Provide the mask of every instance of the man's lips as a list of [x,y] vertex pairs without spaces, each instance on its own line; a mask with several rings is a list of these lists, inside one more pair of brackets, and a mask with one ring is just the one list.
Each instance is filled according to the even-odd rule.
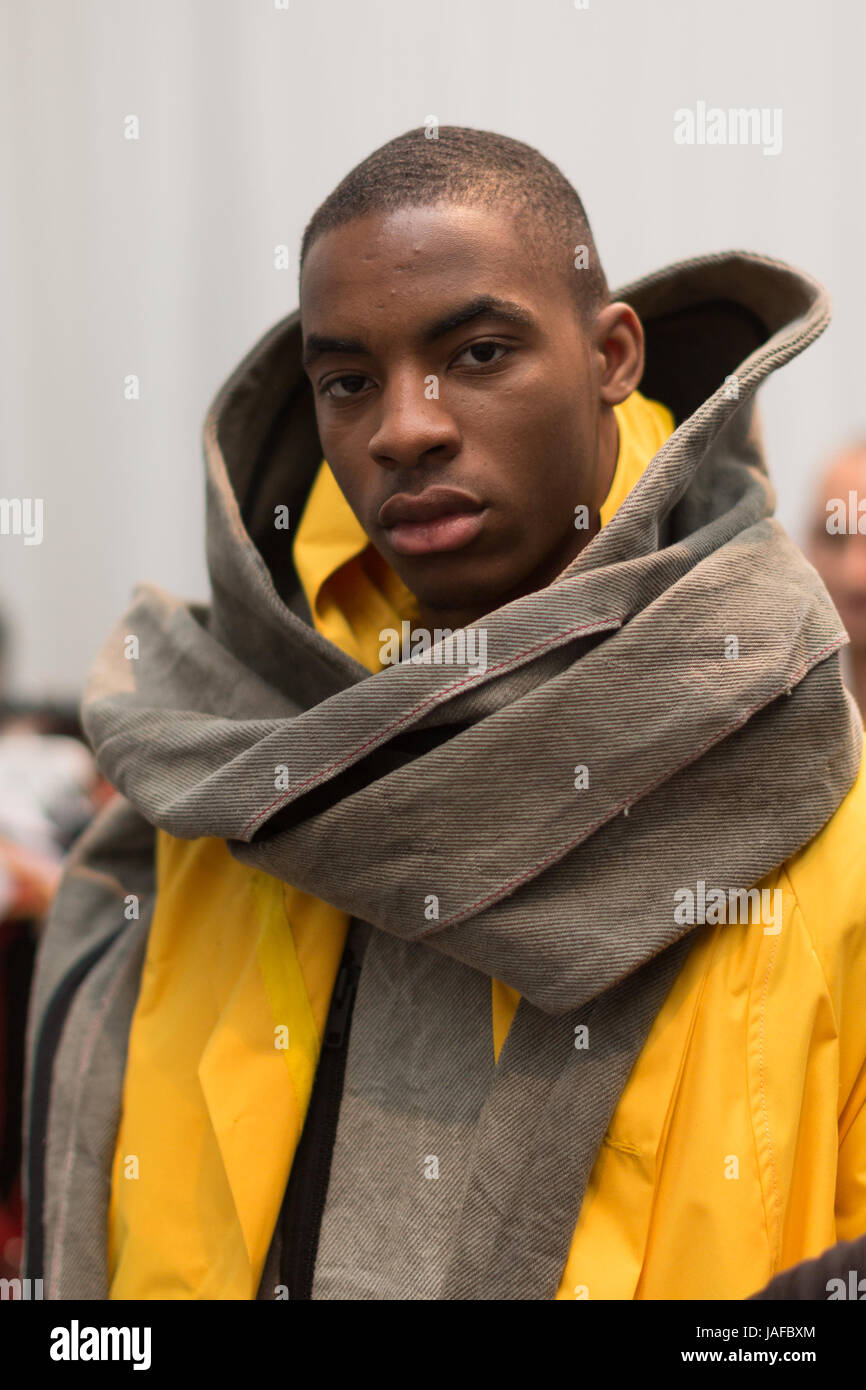
[[389,543],[398,554],[412,555],[455,550],[469,543],[483,528],[487,507],[468,492],[436,485],[415,496],[400,493],[385,501],[379,513],[379,521],[387,533]]
[[381,526],[388,528],[399,522],[428,521],[444,515],[480,511],[484,504],[470,493],[454,488],[438,485],[427,488],[419,494],[414,495],[399,493],[386,500],[379,512],[378,519]]
[[419,555],[434,552],[453,551],[466,545],[477,536],[483,527],[487,508],[480,511],[448,514],[437,517],[429,521],[399,522],[385,530],[389,543],[395,552],[404,555]]

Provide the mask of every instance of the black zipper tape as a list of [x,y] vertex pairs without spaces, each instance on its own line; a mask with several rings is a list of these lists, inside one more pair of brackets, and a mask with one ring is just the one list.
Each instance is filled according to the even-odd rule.
[[281,1236],[280,1281],[287,1288],[289,1300],[310,1300],[322,1218],[327,1194],[334,1145],[342,1097],[352,1016],[364,952],[371,929],[370,925],[353,918],[350,924],[325,1027],[323,1042],[303,1130],[294,1158],[279,1219]]

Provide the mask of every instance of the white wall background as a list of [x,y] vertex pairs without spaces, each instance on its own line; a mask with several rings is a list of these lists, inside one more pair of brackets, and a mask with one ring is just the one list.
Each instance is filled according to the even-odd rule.
[[[858,0],[727,0],[591,0],[584,11],[568,0],[289,0],[160,0],[3,0],[0,9],[0,497],[43,497],[45,533],[41,546],[0,535],[0,604],[16,631],[10,693],[19,698],[74,698],[92,659],[137,581],[152,580],[188,597],[206,596],[200,427],[211,398],[227,372],[268,326],[296,304],[297,268],[274,270],[274,245],[296,248],[309,215],[345,173],[377,145],[434,114],[440,122],[490,128],[530,142],[560,165],[584,198],[612,287],[672,260],[740,246],[790,260],[824,280],[833,295],[836,318],[824,337],[762,390],[765,435],[783,522],[799,537],[815,471],[828,452],[866,425],[866,92],[866,7]],[[775,158],[754,147],[681,147],[673,142],[673,111],[702,101],[719,106],[782,107],[784,147]],[[132,371],[142,377],[141,401],[124,401],[123,378]],[[139,116],[141,139],[124,140],[124,117]]]

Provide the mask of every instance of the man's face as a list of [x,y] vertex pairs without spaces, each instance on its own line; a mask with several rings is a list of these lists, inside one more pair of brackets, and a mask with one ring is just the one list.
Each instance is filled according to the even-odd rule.
[[[511,219],[474,207],[440,204],[363,217],[321,235],[307,255],[301,282],[301,310],[306,368],[313,387],[318,431],[325,458],[372,544],[424,606],[432,609],[489,611],[516,595],[550,582],[586,543],[587,531],[575,527],[575,507],[588,506],[593,530],[610,478],[598,496],[598,358],[561,278],[533,260]],[[379,512],[396,494],[414,499],[434,488],[458,489],[468,500],[427,497],[430,513],[445,508],[445,515],[393,523],[393,516]]]

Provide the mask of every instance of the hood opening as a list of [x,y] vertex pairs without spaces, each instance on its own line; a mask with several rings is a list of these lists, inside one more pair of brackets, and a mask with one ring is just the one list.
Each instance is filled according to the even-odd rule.
[[[739,304],[718,300],[670,312],[644,322],[646,345],[646,364],[639,388],[642,394],[667,405],[678,424],[691,415],[706,398],[713,393],[729,374],[767,338],[767,327],[753,312]],[[695,351],[695,328],[701,331],[701,350]]]
[[[243,359],[218,394],[209,412],[205,435],[210,473],[223,476],[215,493],[225,507],[227,482],[231,511],[238,510],[230,530],[239,544],[254,544],[284,605],[309,622],[309,616],[292,557],[292,545],[298,522],[323,455],[316,424],[312,387],[303,370],[300,312],[296,310],[273,326]],[[646,366],[639,390],[670,408],[679,428],[772,334],[782,334],[798,317],[814,309],[823,291],[813,279],[792,267],[748,252],[727,252],[677,263],[612,292],[612,297],[630,302],[642,320],[646,341]],[[273,522],[279,505],[289,508],[289,530],[277,530]]]

